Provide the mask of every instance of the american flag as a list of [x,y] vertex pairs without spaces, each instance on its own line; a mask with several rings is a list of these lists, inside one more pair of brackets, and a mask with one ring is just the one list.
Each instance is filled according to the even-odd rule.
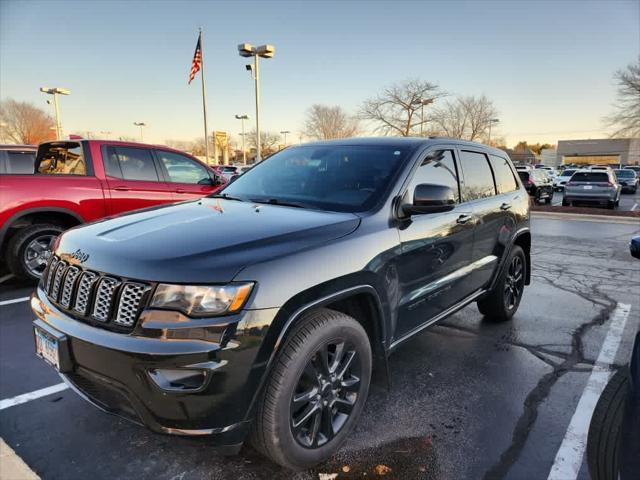
[[197,73],[201,68],[202,57],[201,44],[201,34],[199,34],[197,43],[191,67],[188,84],[190,84],[195,77]]

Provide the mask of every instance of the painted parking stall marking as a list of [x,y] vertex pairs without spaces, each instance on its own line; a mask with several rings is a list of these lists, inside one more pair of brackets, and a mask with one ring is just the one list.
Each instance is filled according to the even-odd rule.
[[2,301],[0,301],[0,306],[3,306],[18,303],[26,302],[30,300],[30,297],[21,297],[19,298]]
[[17,396],[16,397],[0,400],[0,411],[8,408],[35,400],[39,398],[63,391],[70,387],[65,383],[61,383],[55,385]]
[[587,441],[587,437],[590,421],[596,404],[612,373],[611,366],[614,362],[630,312],[631,305],[619,303],[613,313],[610,326],[600,351],[599,355],[573,415],[547,480],[563,480],[576,479],[581,467]]

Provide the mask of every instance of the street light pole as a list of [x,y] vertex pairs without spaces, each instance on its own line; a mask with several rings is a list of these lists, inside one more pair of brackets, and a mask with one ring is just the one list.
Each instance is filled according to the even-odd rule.
[[286,148],[287,144],[287,134],[291,133],[290,131],[286,130],[284,131],[280,131],[280,132],[284,137],[284,145]]
[[246,165],[246,159],[245,138],[245,126],[244,121],[248,119],[248,115],[244,114],[245,115],[235,115],[235,118],[241,120],[242,130],[242,143],[243,161],[243,165],[247,166]]
[[41,92],[53,95],[53,100],[55,112],[56,120],[56,136],[57,140],[62,140],[62,126],[60,117],[60,113],[58,99],[58,95],[70,95],[70,90],[64,88],[56,87],[55,88],[41,87],[40,90]]
[[134,122],[134,125],[140,127],[140,140],[142,144],[143,142],[143,128],[147,125],[143,122]]
[[491,119],[490,118],[489,125],[488,139],[488,143],[490,146],[491,138],[491,133],[492,125],[499,122],[499,119],[495,118]]
[[256,163],[261,161],[261,149],[260,126],[259,120],[260,112],[259,61],[259,57],[266,58],[272,58],[275,53],[275,48],[271,45],[264,45],[256,47],[247,43],[238,45],[239,55],[243,57],[254,57],[254,66],[247,65],[246,68],[253,71],[253,74],[255,86],[255,99],[256,121],[256,146],[257,150],[256,155]]

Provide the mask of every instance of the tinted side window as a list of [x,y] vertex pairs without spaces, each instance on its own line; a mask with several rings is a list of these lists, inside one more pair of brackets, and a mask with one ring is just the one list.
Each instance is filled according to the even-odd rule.
[[205,168],[186,157],[182,155],[167,151],[157,150],[156,152],[158,157],[164,166],[168,174],[170,182],[180,183],[197,184],[206,182],[211,178]]
[[412,203],[413,197],[413,193],[417,185],[427,183],[450,186],[459,202],[460,198],[457,170],[452,150],[438,150],[429,153],[415,173],[410,183],[405,200]]
[[[159,178],[156,170],[151,152],[145,149],[125,147],[112,147],[106,167],[109,175],[123,178],[128,180],[151,181],[158,182]],[[120,168],[120,173],[116,169],[116,164]]]
[[490,155],[490,159],[498,192],[500,194],[514,191],[518,189],[518,187],[512,170],[507,160],[501,157]]
[[463,198],[467,201],[489,197],[496,194],[492,172],[485,154],[475,152],[461,151],[461,163],[465,181],[463,192]]

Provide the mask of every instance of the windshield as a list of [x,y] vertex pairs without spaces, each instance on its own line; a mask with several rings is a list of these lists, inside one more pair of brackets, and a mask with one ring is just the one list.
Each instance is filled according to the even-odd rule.
[[570,177],[574,174],[576,170],[564,170],[561,175],[561,176],[566,177]]
[[628,170],[614,170],[614,171],[618,177],[635,177],[636,175],[634,171],[632,170],[626,169]]
[[335,146],[308,146],[289,148],[268,158],[254,167],[225,188],[222,193],[231,196],[256,202],[279,203],[293,203],[299,206],[333,211],[352,212],[366,211],[372,208],[392,185],[392,180],[407,156],[406,149],[382,146]]

